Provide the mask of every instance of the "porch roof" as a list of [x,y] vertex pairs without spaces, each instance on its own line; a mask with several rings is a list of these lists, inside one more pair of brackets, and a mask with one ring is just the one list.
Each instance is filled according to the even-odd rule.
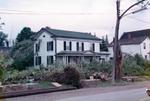
[[106,55],[110,55],[110,53],[106,52],[100,52],[86,51],[62,51],[58,53],[55,55],[60,56],[99,56]]

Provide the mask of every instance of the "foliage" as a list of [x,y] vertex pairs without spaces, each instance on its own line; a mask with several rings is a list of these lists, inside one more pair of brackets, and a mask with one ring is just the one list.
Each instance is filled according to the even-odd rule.
[[0,47],[4,47],[5,43],[4,45],[5,41],[7,41],[6,37],[7,39],[7,35],[5,33],[1,32],[0,33]]
[[111,74],[112,66],[111,62],[100,62],[94,61],[88,64],[83,64],[83,68],[82,68],[84,73],[87,75],[91,75],[96,72],[99,72]]
[[25,40],[27,41],[23,41],[15,45],[17,46],[14,46],[14,50],[12,52],[13,55],[12,56],[14,60],[14,64],[13,62],[12,67],[14,67],[14,69],[22,70],[27,68],[25,67],[33,66],[33,58],[34,54],[33,50],[34,52],[33,47],[33,41],[29,40]]
[[108,48],[105,40],[103,39],[102,38],[102,43],[100,45],[100,50],[103,51],[108,51]]
[[145,62],[140,60],[143,60],[142,57],[135,55],[135,57],[130,56],[126,57],[125,58],[123,62],[123,71],[124,75],[129,75],[134,76],[143,75],[145,70],[143,69],[145,68],[143,62]]
[[81,86],[80,81],[80,73],[74,68],[69,66],[65,68],[64,71],[64,77],[65,81],[64,82],[65,84],[69,84],[74,86],[78,88],[82,87]]
[[16,39],[17,42],[19,42],[30,39],[30,38],[34,33],[30,30],[32,29],[28,27],[24,27],[18,35]]
[[145,62],[146,62],[141,55],[135,54],[134,58],[137,64],[137,65],[144,66],[145,66]]
[[11,52],[11,55],[14,60],[13,64],[12,65],[12,66],[14,69],[23,70],[27,68],[25,67],[33,66],[34,53],[34,49],[33,47],[34,47],[33,43],[34,43],[31,37],[34,35],[34,31],[33,33],[30,28],[26,27],[18,34],[18,35],[16,39],[17,41]]
[[0,79],[2,82],[4,74],[4,69],[2,65],[0,63]]

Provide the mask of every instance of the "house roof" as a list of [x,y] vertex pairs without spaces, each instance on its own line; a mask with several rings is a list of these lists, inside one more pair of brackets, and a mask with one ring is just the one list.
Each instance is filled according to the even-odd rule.
[[91,33],[78,32],[74,31],[70,31],[57,29],[54,29],[47,27],[43,28],[37,33],[42,33],[44,31],[49,32],[47,33],[52,34],[53,37],[70,38],[82,39],[95,40],[102,40],[97,37],[93,35],[91,35]]
[[[137,44],[141,44],[146,38],[150,36],[150,29],[144,29],[146,30],[141,30],[129,32],[125,32],[121,37],[119,41],[119,44],[122,45],[126,45]],[[113,46],[113,42],[112,41],[109,45],[109,47]]]
[[62,51],[58,53],[57,52],[57,56],[97,56],[106,55],[110,55],[110,53],[106,52],[100,52],[86,51]]

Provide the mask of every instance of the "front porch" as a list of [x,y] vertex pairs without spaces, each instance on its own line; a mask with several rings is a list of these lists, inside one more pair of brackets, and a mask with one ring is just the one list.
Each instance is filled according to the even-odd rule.
[[104,61],[108,61],[108,59],[109,53],[104,52],[106,53],[105,54],[103,53],[98,53],[90,51],[77,52],[76,50],[75,52],[69,51],[63,51],[57,54],[57,63],[67,65],[72,64],[76,64],[89,63],[93,61],[101,62]]

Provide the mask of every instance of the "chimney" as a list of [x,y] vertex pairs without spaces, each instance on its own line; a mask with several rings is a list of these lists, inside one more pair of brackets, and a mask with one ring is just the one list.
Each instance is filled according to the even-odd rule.
[[47,29],[52,29],[48,26],[44,27]]

